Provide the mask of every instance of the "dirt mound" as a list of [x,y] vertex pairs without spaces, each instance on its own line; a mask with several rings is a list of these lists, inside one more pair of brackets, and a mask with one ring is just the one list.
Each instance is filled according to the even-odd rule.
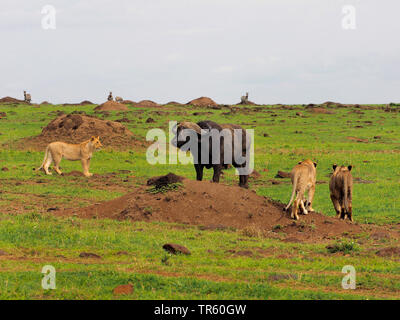
[[[76,215],[83,218],[110,218],[120,220],[129,219],[135,221],[160,221],[194,225],[207,229],[207,226],[220,226],[221,229],[230,227],[242,230],[248,234],[253,233],[275,236],[291,237],[303,241],[311,241],[317,239],[329,240],[342,236],[344,232],[347,236],[353,236],[362,232],[379,232],[378,227],[354,224],[317,213],[311,213],[306,216],[300,214],[300,221],[291,220],[289,214],[283,211],[283,204],[258,195],[253,191],[240,188],[236,186],[230,186],[203,181],[203,182],[184,179],[182,186],[170,190],[160,189],[158,193],[154,187],[143,186],[135,189],[131,193],[119,198],[90,206],[85,208],[68,209],[56,211],[55,214],[67,216]],[[151,181],[151,185],[161,179],[168,180],[175,175],[170,174],[164,177],[158,177]]]
[[92,102],[88,100],[85,100],[81,102],[80,105],[92,105],[95,103],[92,103]]
[[184,104],[175,101],[171,101],[163,105],[173,105],[180,106]]
[[116,147],[120,149],[125,149],[137,145],[137,141],[134,136],[133,133],[126,129],[125,126],[118,122],[103,120],[90,116],[78,114],[70,114],[66,115],[62,115],[53,120],[43,129],[41,134],[35,137],[26,138],[22,140],[26,147],[43,149],[48,143],[55,141],[62,141],[70,143],[79,143],[88,139],[92,136],[99,136],[104,147]]
[[133,105],[137,103],[131,100],[124,100],[120,103],[124,104],[128,104]]
[[253,102],[248,100],[247,102],[242,101],[236,105],[257,105],[257,104]]
[[134,106],[139,107],[159,107],[160,105],[155,102],[154,102],[150,100],[143,100],[135,104],[134,105]]
[[201,98],[194,99],[187,103],[187,105],[191,105],[195,106],[204,107],[217,106],[217,103],[210,98],[206,97],[199,97]]
[[0,103],[9,104],[29,104],[23,100],[21,100],[14,98],[10,97],[6,96],[8,97],[4,97],[0,99]]
[[123,104],[113,101],[108,101],[96,107],[94,110],[99,111],[127,111],[129,110],[127,106]]

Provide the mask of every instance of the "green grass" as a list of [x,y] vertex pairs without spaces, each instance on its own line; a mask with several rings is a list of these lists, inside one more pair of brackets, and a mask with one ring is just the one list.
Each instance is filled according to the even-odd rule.
[[[1,298],[7,298],[108,299],[116,298],[111,292],[116,285],[130,283],[134,285],[134,294],[124,298],[147,299],[339,299],[380,298],[397,296],[400,288],[398,263],[377,257],[366,251],[360,250],[348,256],[332,255],[321,245],[284,244],[280,240],[244,238],[232,231],[202,231],[195,227],[177,228],[173,225],[161,223],[135,223],[104,220],[82,220],[71,218],[59,218],[49,215],[22,214],[14,217],[6,215],[1,216],[0,233],[0,247],[7,252],[20,257],[17,264],[14,260],[0,260]],[[361,293],[341,290],[341,268],[347,264],[354,265],[359,273],[357,279]],[[57,290],[46,291],[41,288],[41,268],[47,264],[54,265],[57,273]],[[166,254],[161,247],[166,242],[180,243],[191,249],[192,256],[169,256],[167,265],[164,260]],[[251,250],[254,254],[253,258],[236,256],[228,251],[233,248],[240,250]],[[100,255],[101,259],[79,258],[79,252],[92,252]],[[121,251],[125,251],[127,255],[116,255]],[[269,255],[261,254],[259,250]]]
[[[130,191],[135,185],[145,183],[148,178],[170,172],[194,179],[195,173],[192,165],[148,165],[144,149],[117,151],[106,148],[95,154],[91,162],[91,172],[102,175],[115,174],[106,178],[109,185],[85,177],[47,176],[32,170],[40,165],[44,152],[21,150],[17,143],[19,139],[39,134],[44,126],[55,117],[54,111],[59,110],[69,113],[78,110],[94,115],[93,106],[18,106],[0,105],[0,112],[7,112],[7,117],[0,120],[0,168],[7,167],[10,171],[0,171],[0,249],[12,255],[0,256],[0,299],[232,299],[352,299],[399,298],[400,268],[396,259],[377,257],[375,244],[363,234],[353,242],[333,242],[337,249],[330,253],[324,244],[284,243],[279,240],[245,236],[239,231],[202,231],[196,227],[167,224],[54,217],[45,211],[49,207],[77,207],[115,198]],[[368,184],[354,183],[353,216],[358,223],[395,224],[400,223],[400,142],[398,132],[400,121],[398,112],[385,112],[381,109],[361,110],[363,114],[354,113],[356,108],[333,108],[334,114],[313,114],[300,105],[291,110],[283,109],[278,106],[246,107],[245,111],[224,115],[229,109],[216,110],[170,106],[157,115],[154,109],[131,109],[127,112],[112,112],[106,119],[114,120],[126,117],[133,121],[124,124],[137,136],[144,140],[148,130],[155,127],[168,129],[168,120],[200,121],[208,118],[221,123],[236,123],[255,130],[255,168],[262,177],[249,185],[259,194],[287,203],[291,192],[291,183],[271,184],[278,170],[289,171],[300,160],[310,158],[317,162],[317,188],[313,208],[331,217],[335,212],[329,198],[328,182],[332,164],[353,164],[353,177],[373,182]],[[57,269],[57,289],[48,291],[41,289],[41,268],[48,263]],[[354,265],[357,271],[357,291],[341,289],[342,269],[343,265]],[[174,242],[187,246],[193,253],[189,256],[170,256],[161,248],[165,242]],[[130,283],[135,287],[130,296],[114,296],[112,290],[116,285]],[[81,163],[62,160],[61,167],[64,172],[81,171]],[[238,184],[233,169],[226,171],[222,183]],[[102,256],[100,260],[79,258],[80,252],[92,252]],[[237,256],[228,250],[251,250],[252,256]],[[214,115],[192,115],[206,110]],[[211,179],[211,170],[206,170],[205,179]],[[357,142],[347,137],[363,139],[369,142]],[[152,117],[156,123],[146,123],[147,117]],[[128,255],[116,255],[120,251],[126,251]],[[391,244],[390,240],[380,244],[384,246]],[[152,192],[170,192],[163,189]],[[296,116],[299,111],[304,117]],[[275,232],[280,232],[277,224]]]

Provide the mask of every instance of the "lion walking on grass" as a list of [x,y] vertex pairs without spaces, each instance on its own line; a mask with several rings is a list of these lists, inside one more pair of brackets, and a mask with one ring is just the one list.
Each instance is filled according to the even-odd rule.
[[60,162],[64,158],[71,161],[76,161],[80,160],[82,164],[84,176],[89,177],[93,175],[93,174],[89,172],[91,158],[94,151],[99,150],[102,146],[99,137],[92,136],[92,138],[79,144],[71,144],[63,142],[52,142],[46,147],[45,154],[43,161],[41,165],[37,170],[43,169],[48,176],[52,174],[49,170],[50,165],[54,162],[54,169],[57,173],[61,175],[62,173],[59,167]]

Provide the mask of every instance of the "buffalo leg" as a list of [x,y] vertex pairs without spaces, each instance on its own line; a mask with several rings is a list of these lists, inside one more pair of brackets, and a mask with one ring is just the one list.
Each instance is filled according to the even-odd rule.
[[239,185],[240,187],[248,189],[248,175],[239,175]]
[[203,172],[204,166],[200,164],[195,164],[194,167],[195,165],[196,174],[196,178],[198,181],[202,181],[203,177]]
[[222,166],[220,165],[216,165],[213,167],[214,171],[213,177],[212,181],[216,183],[219,183],[220,175],[222,170]]

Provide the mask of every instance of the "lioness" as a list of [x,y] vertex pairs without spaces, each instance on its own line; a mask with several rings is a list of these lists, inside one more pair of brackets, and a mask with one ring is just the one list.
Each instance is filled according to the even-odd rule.
[[102,147],[99,137],[92,136],[90,140],[85,141],[79,144],[71,144],[63,142],[53,142],[49,144],[46,148],[44,159],[41,166],[37,170],[43,169],[47,175],[53,174],[49,171],[49,167],[54,160],[54,168],[57,173],[61,175],[62,173],[59,168],[59,164],[63,157],[68,160],[74,161],[81,160],[83,168],[83,172],[86,177],[92,176],[93,174],[89,172],[90,161],[94,151]]
[[[298,163],[293,169],[290,174],[291,180],[293,185],[293,189],[290,201],[285,210],[288,210],[295,197],[295,200],[291,212],[291,218],[298,220],[298,209],[300,205],[302,211],[305,215],[313,211],[312,204],[315,192],[316,178],[316,168],[317,164],[309,159]],[[305,192],[308,191],[308,198],[305,202]]]
[[334,171],[331,177],[329,186],[330,188],[330,196],[338,217],[341,219],[348,217],[350,221],[353,221],[352,212],[352,201],[353,179],[351,172],[352,168],[351,164],[347,167],[343,166],[338,166],[334,163],[333,168]]

